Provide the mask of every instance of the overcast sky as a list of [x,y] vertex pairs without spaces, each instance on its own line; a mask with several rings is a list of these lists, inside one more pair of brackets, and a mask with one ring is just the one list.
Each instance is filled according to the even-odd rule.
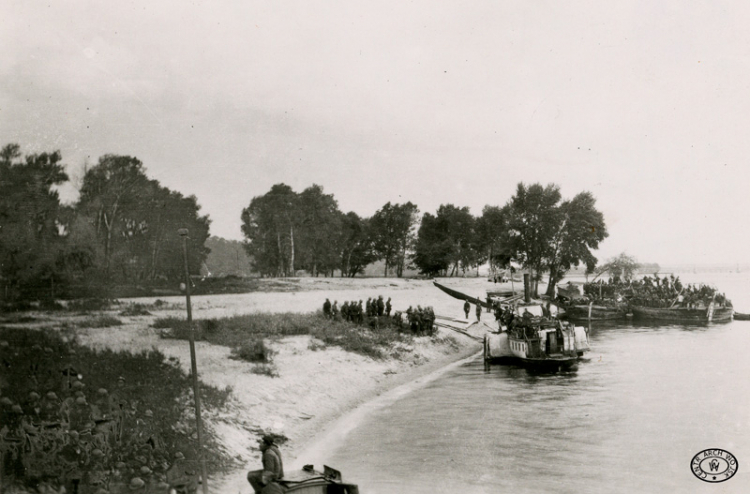
[[[565,198],[586,190],[592,192],[611,232],[597,255],[603,260],[624,250],[642,260],[664,263],[750,262],[750,135],[750,5],[740,1],[435,1],[356,1],[113,2],[87,1],[43,2],[5,0],[0,5],[0,144],[19,142],[24,152],[61,151],[71,177],[79,179],[84,162],[94,163],[106,152],[141,158],[150,177],[184,194],[194,194],[212,221],[211,234],[240,240],[240,210],[281,181],[300,191],[315,182],[336,197],[342,210],[370,216],[386,202],[413,201],[423,212],[434,212],[441,203],[469,206],[477,216],[485,205],[503,205],[520,182],[558,183]],[[72,187],[64,197],[75,199]]]

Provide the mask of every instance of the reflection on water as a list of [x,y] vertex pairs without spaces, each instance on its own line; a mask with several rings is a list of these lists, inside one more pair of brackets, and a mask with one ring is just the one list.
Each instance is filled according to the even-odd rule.
[[373,413],[345,439],[328,463],[344,472],[345,478],[358,483],[363,493],[503,493],[699,492],[710,487],[712,492],[750,492],[750,474],[741,467],[735,477],[720,485],[704,484],[695,478],[688,467],[693,454],[707,448],[724,448],[737,456],[740,465],[750,460],[750,322],[738,321],[709,326],[647,325],[637,322],[592,324],[589,331],[592,348],[589,359],[566,371],[535,371],[512,365],[493,365],[486,371],[481,357],[452,371],[432,383]]

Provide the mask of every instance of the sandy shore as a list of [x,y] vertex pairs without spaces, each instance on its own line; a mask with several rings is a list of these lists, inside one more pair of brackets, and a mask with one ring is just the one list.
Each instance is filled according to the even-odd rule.
[[[406,358],[378,361],[333,347],[314,351],[310,335],[289,337],[272,342],[279,378],[251,373],[252,364],[231,359],[229,348],[201,342],[196,343],[200,381],[222,388],[232,386],[233,398],[227,410],[208,417],[207,421],[220,438],[224,449],[244,467],[220,478],[210,479],[211,491],[217,493],[251,492],[244,473],[259,466],[259,457],[256,442],[260,430],[282,434],[289,439],[281,448],[286,464],[293,468],[310,462],[321,468],[327,452],[353,428],[369,407],[404,393],[435,377],[450,364],[475,355],[482,347],[475,339],[441,328],[436,338],[416,338],[414,344],[403,349]],[[392,298],[394,310],[405,310],[409,306],[433,306],[438,316],[463,317],[462,302],[449,297],[432,286],[432,282],[395,279],[301,279],[300,291],[201,296],[193,298],[193,315],[197,319],[255,312],[307,312],[319,309],[326,297],[333,301],[357,300],[380,295]],[[161,298],[170,305],[147,316],[121,317],[125,325],[115,328],[78,330],[80,341],[94,347],[134,351],[157,348],[169,357],[175,357],[186,372],[190,367],[189,349],[186,341],[161,339],[151,324],[155,318],[167,316],[184,317],[185,303],[182,297]],[[481,296],[489,285],[484,279],[460,280],[461,287]],[[146,299],[131,299],[124,302],[154,303],[156,298]],[[484,329],[474,328],[475,335],[482,336]]]

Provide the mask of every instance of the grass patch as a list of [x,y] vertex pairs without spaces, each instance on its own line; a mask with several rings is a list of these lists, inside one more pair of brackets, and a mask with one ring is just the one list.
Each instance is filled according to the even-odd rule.
[[252,374],[265,375],[271,377],[279,377],[279,373],[277,368],[272,364],[255,364],[251,370]]
[[[321,312],[307,314],[289,313],[272,314],[268,313],[247,314],[215,319],[194,320],[195,339],[232,348],[235,357],[245,359],[239,355],[246,352],[249,356],[254,353],[250,347],[243,350],[244,346],[251,345],[247,341],[256,341],[260,338],[269,338],[293,335],[312,335],[317,339],[316,350],[331,345],[340,347],[345,350],[377,359],[388,358],[394,345],[399,342],[412,342],[412,335],[402,333],[384,321],[378,321],[379,329],[374,329],[341,320],[332,320],[323,316]],[[166,338],[189,339],[189,330],[186,320],[174,317],[167,317],[155,320],[152,327],[166,330],[161,335]]]
[[137,303],[130,303],[125,309],[120,312],[120,316],[147,316],[152,314],[147,310],[147,306],[143,304]]
[[81,328],[105,328],[119,326],[123,324],[119,318],[113,316],[105,315],[101,315],[103,316],[90,317],[83,320],[76,324]]

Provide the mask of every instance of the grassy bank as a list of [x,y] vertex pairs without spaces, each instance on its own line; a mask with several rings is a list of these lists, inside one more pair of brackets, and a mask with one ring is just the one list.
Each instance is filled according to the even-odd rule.
[[[237,353],[244,348],[258,347],[263,339],[294,335],[310,335],[319,340],[321,346],[331,345],[340,347],[345,350],[377,359],[399,356],[399,344],[412,342],[414,335],[397,331],[388,317],[373,318],[367,326],[341,320],[332,320],[323,316],[321,312],[307,314],[287,313],[272,314],[268,313],[249,314],[220,318],[195,320],[194,327],[196,340],[229,347]],[[188,339],[189,331],[186,319],[170,317],[157,319],[152,326],[165,330],[162,334],[166,338]],[[258,357],[254,360],[250,358],[244,359],[258,362],[268,361],[271,359]]]
[[[135,476],[154,486],[164,480],[164,472],[179,451],[190,461],[195,459],[197,450],[191,380],[172,359],[155,350],[138,354],[93,349],[76,343],[71,331],[0,328],[0,391],[1,395],[0,424],[8,427],[7,433],[0,437],[0,447],[6,460],[2,477],[5,488],[10,484],[32,487],[47,485],[55,489],[70,478],[71,458],[65,455],[72,450],[84,451],[77,460],[81,483],[100,481],[99,485],[114,487],[116,482],[128,482]],[[208,467],[211,472],[223,471],[233,466],[233,460],[223,453],[210,429],[204,438],[207,450]],[[224,407],[231,391],[201,385],[202,400],[209,414]]]

